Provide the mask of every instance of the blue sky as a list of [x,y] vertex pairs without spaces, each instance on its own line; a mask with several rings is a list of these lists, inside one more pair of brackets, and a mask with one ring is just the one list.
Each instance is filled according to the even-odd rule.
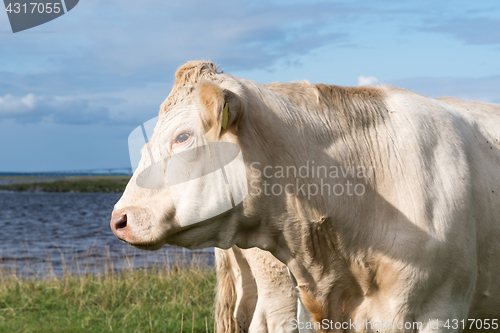
[[157,115],[160,103],[166,98],[172,86],[175,70],[188,60],[205,59],[216,62],[228,73],[260,82],[303,80],[341,85],[376,84],[380,83],[400,86],[432,97],[449,96],[500,104],[500,3],[496,0],[476,2],[472,1],[219,1],[110,0],[106,1],[82,0],[71,12],[45,24],[23,32],[12,34],[6,13],[0,13],[0,171],[49,171],[120,167],[129,167],[127,136],[136,126]]

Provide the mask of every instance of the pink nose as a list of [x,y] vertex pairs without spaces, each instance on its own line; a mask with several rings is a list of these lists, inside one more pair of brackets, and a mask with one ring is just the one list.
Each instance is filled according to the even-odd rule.
[[122,239],[124,238],[126,230],[127,230],[127,215],[125,214],[113,214],[110,222],[110,226],[113,232],[117,238]]

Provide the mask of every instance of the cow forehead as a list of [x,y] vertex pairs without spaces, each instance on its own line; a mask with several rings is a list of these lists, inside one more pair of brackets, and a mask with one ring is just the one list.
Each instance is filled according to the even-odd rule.
[[199,118],[196,105],[193,100],[191,103],[187,102],[183,102],[173,106],[169,108],[168,112],[160,112],[157,124],[155,128],[155,133],[163,133],[166,131],[174,130],[178,127],[182,125],[189,125],[194,126],[198,124]]
[[174,87],[160,107],[160,115],[164,113],[168,113],[172,111],[177,106],[181,104],[189,103],[193,103],[194,96],[193,91],[195,90],[195,86],[191,83],[187,83],[182,86],[174,86]]

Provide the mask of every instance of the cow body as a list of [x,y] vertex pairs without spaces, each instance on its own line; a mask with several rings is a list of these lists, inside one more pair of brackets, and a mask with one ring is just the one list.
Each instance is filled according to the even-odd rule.
[[[500,106],[452,99],[432,99],[404,90],[390,87],[348,88],[304,82],[262,85],[217,72],[213,65],[203,62],[191,62],[178,69],[175,87],[162,107],[151,145],[158,156],[175,154],[175,149],[166,147],[161,133],[171,133],[168,115],[181,114],[192,123],[193,143],[203,134],[209,141],[235,142],[240,146],[245,163],[250,192],[241,204],[213,218],[185,227],[176,221],[177,210],[168,191],[157,191],[139,188],[135,183],[138,170],[115,208],[114,218],[127,216],[128,224],[120,229],[112,222],[112,229],[118,237],[139,248],[156,249],[166,243],[192,248],[215,246],[227,249],[234,245],[244,248],[257,247],[269,251],[287,266],[296,278],[301,300],[315,322],[323,323],[321,330],[331,332],[459,332],[463,328],[450,326],[450,320],[483,319],[500,320],[500,209]],[[227,128],[221,128],[224,103],[229,103],[229,120]]]

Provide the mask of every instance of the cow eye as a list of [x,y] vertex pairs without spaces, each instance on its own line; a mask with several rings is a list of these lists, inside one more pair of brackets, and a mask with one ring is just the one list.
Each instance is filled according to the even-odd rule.
[[172,136],[169,145],[170,145],[170,149],[174,149],[185,145],[194,140],[193,132],[190,130],[185,128],[181,129],[180,127]]
[[175,140],[175,144],[180,144],[184,143],[189,140],[190,136],[190,134],[186,133],[182,133],[178,135]]

